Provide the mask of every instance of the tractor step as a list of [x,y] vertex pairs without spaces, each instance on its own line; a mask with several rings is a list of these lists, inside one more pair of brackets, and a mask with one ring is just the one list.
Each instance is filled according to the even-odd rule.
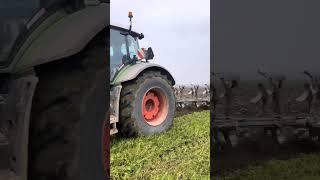
[[118,128],[117,130],[116,124],[118,121],[116,116],[112,115],[110,115],[110,135],[112,135],[118,133]]
[[121,85],[117,85],[117,86],[112,87],[110,93],[110,135],[116,134],[118,131],[116,125],[119,120],[119,107],[120,95],[122,87]]
[[18,180],[18,176],[14,175],[16,174],[11,171],[7,170],[0,170],[0,180]]

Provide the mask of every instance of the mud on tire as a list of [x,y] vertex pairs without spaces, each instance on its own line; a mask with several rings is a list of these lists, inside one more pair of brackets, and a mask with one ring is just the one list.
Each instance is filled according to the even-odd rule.
[[146,135],[150,135],[163,132],[169,129],[172,125],[174,116],[175,108],[175,97],[173,91],[172,83],[167,76],[158,72],[147,71],[132,81],[124,84],[121,94],[120,103],[120,113],[119,130],[121,134],[126,137],[141,136]]

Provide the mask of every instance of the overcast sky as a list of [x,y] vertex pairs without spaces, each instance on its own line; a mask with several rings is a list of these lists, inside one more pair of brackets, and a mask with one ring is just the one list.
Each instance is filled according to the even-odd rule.
[[193,83],[202,84],[209,83],[210,63],[210,0],[200,0],[196,1],[186,0],[140,0],[136,1],[128,0],[111,0],[111,23],[122,24],[126,27],[129,26],[128,11],[132,11],[134,16],[133,21],[133,29],[138,31],[144,33],[145,37],[140,43],[140,47],[152,47],[155,54],[153,62],[161,65],[165,67],[172,73],[178,84],[188,84]]
[[291,79],[302,78],[301,71],[308,70],[319,73],[320,65],[320,32],[320,24],[318,23],[320,15],[319,7],[320,1],[280,0],[240,0],[222,0],[216,1],[215,12],[215,30],[214,41],[215,45],[214,58],[214,68],[216,72],[234,72],[240,74],[242,79],[257,79],[257,67],[264,66],[266,71],[282,73]]

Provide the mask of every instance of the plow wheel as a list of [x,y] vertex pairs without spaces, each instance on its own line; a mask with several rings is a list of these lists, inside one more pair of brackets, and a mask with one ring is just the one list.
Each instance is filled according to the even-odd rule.
[[166,75],[164,75],[159,72],[145,72],[136,79],[123,85],[123,89],[121,93],[120,102],[120,113],[119,130],[122,135],[126,137],[130,137],[140,135],[150,135],[163,132],[170,128],[172,124],[175,110],[175,98],[173,89],[172,84],[168,79]]

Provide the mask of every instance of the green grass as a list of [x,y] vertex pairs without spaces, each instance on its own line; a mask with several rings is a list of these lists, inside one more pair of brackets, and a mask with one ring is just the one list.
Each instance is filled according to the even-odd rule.
[[233,173],[230,177],[226,178],[226,180],[320,180],[320,154],[311,154],[309,155],[302,155],[298,158],[287,160],[272,160],[265,163],[259,166],[254,166],[239,170]]
[[177,179],[209,179],[210,169],[210,141],[209,137],[210,133],[210,115],[209,111],[203,111],[180,117],[175,118],[173,127],[168,132],[148,137],[143,137],[127,139],[117,138],[112,140],[111,151],[111,176],[115,179]]

